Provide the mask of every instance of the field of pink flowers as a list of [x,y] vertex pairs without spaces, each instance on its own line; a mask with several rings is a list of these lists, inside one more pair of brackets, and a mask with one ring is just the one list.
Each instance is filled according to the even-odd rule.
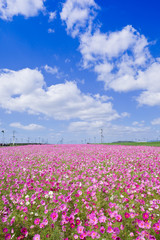
[[93,239],[109,240],[112,239],[120,240],[160,239],[160,147],[130,146],[84,145],[53,145],[27,146],[0,148],[0,239],[31,239],[35,240],[46,239],[56,240]]

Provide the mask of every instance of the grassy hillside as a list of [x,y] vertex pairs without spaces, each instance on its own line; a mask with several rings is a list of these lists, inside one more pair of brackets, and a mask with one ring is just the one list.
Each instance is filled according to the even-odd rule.
[[118,142],[108,143],[104,143],[102,144],[111,145],[121,145],[136,146],[155,146],[160,147],[160,141],[155,141],[157,142]]

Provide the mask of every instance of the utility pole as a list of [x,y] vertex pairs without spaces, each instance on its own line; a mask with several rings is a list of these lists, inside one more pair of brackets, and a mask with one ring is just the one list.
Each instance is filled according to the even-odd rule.
[[13,147],[15,143],[15,131],[13,131]]
[[103,129],[101,129],[101,143],[103,143],[103,136],[104,138],[103,133]]
[[3,135],[2,143],[4,146],[4,130],[1,131]]

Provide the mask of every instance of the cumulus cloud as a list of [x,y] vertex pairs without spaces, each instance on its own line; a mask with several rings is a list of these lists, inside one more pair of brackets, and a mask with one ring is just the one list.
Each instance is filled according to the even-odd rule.
[[55,18],[56,20],[56,11],[52,12],[49,12],[49,22],[52,22]]
[[[93,67],[93,69],[98,75],[98,80],[104,81],[106,89],[111,88],[117,91],[126,91],[138,89],[143,87],[144,81],[136,81],[139,74],[143,73],[143,69],[147,66],[150,58],[150,54],[148,48],[149,44],[147,40],[144,36],[139,34],[132,26],[127,26],[119,31],[108,33],[101,33],[98,29],[94,34],[87,32],[80,37],[80,45],[79,49],[82,55],[83,63],[83,68]],[[125,82],[125,84],[122,83]]]
[[54,75],[54,74],[58,74],[58,68],[56,66],[52,67],[51,67],[47,65],[45,65],[44,68],[46,72]]
[[73,38],[74,37],[78,35],[81,29],[82,30],[87,25],[91,24],[91,23],[95,16],[95,12],[98,7],[94,0],[67,0],[63,5],[62,11],[60,14],[62,21],[64,21],[66,23],[67,29],[68,34],[71,34]]
[[100,27],[94,24],[95,14],[96,10],[98,7],[93,0],[82,1],[78,0],[66,0],[62,7],[61,18],[67,24],[67,32],[71,34],[73,37],[77,36],[80,42],[79,49],[82,56],[82,65],[84,69],[91,68],[97,75],[97,80],[104,82],[105,90],[112,89],[117,92],[125,92],[139,90],[143,91],[136,99],[140,106],[144,104],[151,106],[160,105],[160,96],[159,92],[160,88],[160,58],[155,59],[151,55],[149,49],[150,44],[145,36],[139,33],[136,29],[129,25],[118,31],[103,33],[100,29]]
[[35,16],[37,15],[39,11],[41,11],[45,9],[44,4],[45,0],[1,0],[0,3],[0,18],[4,20],[12,20],[12,18],[13,16],[22,15],[26,17],[26,18]]
[[141,94],[137,98],[137,102],[141,105],[146,104],[152,106],[156,105],[160,105],[160,58],[154,59],[149,52],[149,44],[146,38],[138,32],[131,26],[127,26],[119,31],[108,33],[102,33],[98,30],[92,34],[90,31],[88,31],[80,36],[80,44],[79,49],[82,55],[83,68],[92,68],[94,72],[97,72],[98,80],[104,82],[106,90],[111,89],[117,92],[125,92],[137,90],[142,90]]
[[160,125],[160,118],[157,118],[153,120],[151,122],[152,125]]
[[146,38],[135,30],[132,26],[128,26],[119,31],[111,33],[102,34],[99,30],[92,34],[89,31],[81,35],[80,40],[80,45],[79,49],[82,55],[83,65],[84,68],[91,68],[97,73],[99,81],[103,81],[105,85],[105,89],[112,89],[117,92],[125,92],[137,90],[142,90],[142,92],[137,98],[137,100],[140,105],[145,104],[152,106],[156,105],[160,105],[160,58],[155,59],[150,55],[149,48],[149,44]]
[[33,123],[28,125],[22,125],[22,124],[18,122],[13,122],[15,123],[11,123],[10,126],[12,127],[21,129],[26,130],[32,131],[37,130],[44,129],[44,127],[42,125],[34,124]]
[[105,102],[104,99],[102,100],[88,94],[83,94],[77,86],[75,82],[66,82],[62,84],[51,85],[50,87],[47,87],[43,77],[42,73],[36,69],[30,69],[29,68],[16,71],[6,69],[1,71],[0,76],[0,96],[1,94],[0,102],[0,106],[5,109],[11,111],[27,112],[31,114],[43,114],[58,120],[66,120],[75,119],[86,120],[91,119],[94,121],[99,121],[106,120],[110,121],[116,119],[120,117],[118,113],[114,110],[111,102]]
[[149,52],[149,44],[146,38],[138,32],[131,26],[127,26],[120,31],[109,33],[103,34],[98,30],[93,34],[87,31],[86,33],[81,35],[80,40],[80,45],[79,49],[82,55],[83,65],[84,68],[92,68],[97,74],[99,81],[103,81],[105,85],[105,90],[112,89],[117,92],[125,92],[137,90],[142,90],[141,94],[137,98],[137,102],[141,105],[145,104],[151,106],[160,105],[160,58],[154,59]]

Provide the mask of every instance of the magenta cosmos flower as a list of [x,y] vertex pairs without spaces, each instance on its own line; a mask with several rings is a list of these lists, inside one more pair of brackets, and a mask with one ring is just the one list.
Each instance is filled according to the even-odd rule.
[[11,239],[11,233],[10,235],[9,233],[5,235],[5,240]]
[[71,228],[74,228],[75,226],[74,222],[73,224],[72,222],[70,225]]
[[143,216],[142,214],[144,220],[147,220],[149,217],[149,215],[146,211],[144,214],[143,212]]
[[40,223],[40,219],[38,218],[37,217],[34,221],[34,224],[37,225]]
[[118,222],[122,222],[122,217],[119,213],[116,217],[116,219]]
[[40,240],[40,236],[41,235],[37,234],[33,237],[33,240]]
[[21,231],[22,234],[25,235],[28,233],[27,229],[26,228],[22,228]]
[[129,218],[130,216],[130,214],[126,212],[125,213],[125,218]]
[[52,212],[50,216],[54,222],[55,221],[56,221],[58,217],[58,213],[54,212],[53,213]]
[[108,233],[112,233],[113,231],[113,229],[110,225],[107,230]]

